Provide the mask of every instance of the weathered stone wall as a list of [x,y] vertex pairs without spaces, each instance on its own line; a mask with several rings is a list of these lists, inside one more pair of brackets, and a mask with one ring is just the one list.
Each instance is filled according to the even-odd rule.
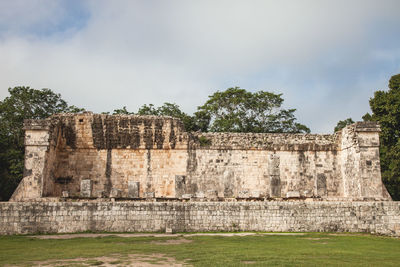
[[146,202],[128,201],[124,202],[6,202],[0,203],[0,234],[62,233],[86,231],[131,232],[146,232],[165,231],[165,227],[170,227],[179,232],[206,231],[304,231],[320,232],[327,231],[350,232],[367,232],[395,236],[400,236],[400,203],[391,201],[387,202],[333,202],[277,201],[235,202]]
[[206,133],[187,133],[179,119],[167,117],[124,115],[117,116],[84,113],[80,114],[60,114],[41,121],[26,121],[26,173],[24,179],[12,198],[13,201],[26,201],[39,200],[43,197],[124,198],[135,199],[139,198],[206,199],[219,200],[234,198],[278,199],[283,198],[306,198],[332,200],[390,200],[389,196],[381,181],[379,158],[379,126],[374,123],[356,123],[333,135],[303,134]]

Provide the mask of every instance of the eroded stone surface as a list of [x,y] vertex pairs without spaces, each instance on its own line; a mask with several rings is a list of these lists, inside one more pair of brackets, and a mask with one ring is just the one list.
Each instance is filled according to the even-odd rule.
[[213,202],[140,202],[136,201],[116,202],[103,202],[0,202],[0,234],[57,233],[95,231],[104,232],[166,232],[167,228],[177,232],[234,231],[301,232],[309,231],[314,232],[366,232],[396,236],[400,236],[400,203],[395,201],[373,202],[352,202],[316,201],[312,202],[300,201]]
[[[301,134],[206,133],[190,133],[185,131],[182,122],[177,119],[169,117],[126,115],[108,115],[83,113],[55,115],[45,120],[29,120],[25,122],[26,135],[25,140],[26,149],[24,178],[11,199],[15,201],[30,201],[45,198],[66,196],[62,192],[68,191],[68,197],[113,198],[159,198],[205,200],[249,199],[254,198],[260,199],[299,198],[334,200],[391,200],[381,181],[379,158],[379,126],[372,122],[358,122],[333,135]],[[84,185],[89,181],[90,187]]]

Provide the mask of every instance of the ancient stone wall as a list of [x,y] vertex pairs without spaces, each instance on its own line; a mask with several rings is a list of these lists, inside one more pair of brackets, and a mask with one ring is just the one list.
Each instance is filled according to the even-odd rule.
[[127,232],[148,232],[165,231],[166,227],[171,228],[177,232],[210,231],[303,231],[322,232],[326,231],[347,232],[367,232],[395,236],[400,236],[400,203],[391,201],[381,202],[334,202],[276,201],[232,202],[142,202],[135,201],[114,202],[0,202],[0,234],[62,233],[88,231]]
[[26,136],[25,176],[12,198],[13,201],[31,201],[46,198],[105,198],[128,199],[162,198],[169,199],[216,200],[243,199],[280,199],[307,198],[317,200],[391,200],[381,181],[379,158],[379,126],[375,123],[356,123],[333,135],[297,134],[209,133],[194,133],[186,132],[181,121],[170,117],[123,115],[116,116],[84,113],[80,114],[62,114],[53,116],[45,120],[25,122]]

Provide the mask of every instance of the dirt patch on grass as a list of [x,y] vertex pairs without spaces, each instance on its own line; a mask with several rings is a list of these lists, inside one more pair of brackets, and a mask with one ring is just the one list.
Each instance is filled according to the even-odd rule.
[[310,238],[305,238],[303,239],[312,240],[328,240],[331,238],[316,238],[318,237],[314,238],[308,237]]
[[158,234],[146,233],[142,234],[134,233],[131,234],[127,233],[123,234],[115,233],[86,233],[72,234],[50,235],[39,235],[29,236],[29,237],[41,239],[62,239],[83,238],[87,238],[106,237],[110,236],[125,237],[180,237],[203,236],[242,236],[265,235],[289,236],[298,235],[305,235],[305,233],[258,233],[244,232],[242,233],[204,233],[182,234]]
[[334,236],[369,236],[372,234],[366,233],[329,233],[329,235]]
[[[187,264],[178,262],[173,258],[160,254],[143,255],[131,254],[129,255],[115,255],[92,258],[80,258],[60,260],[50,260],[38,262],[30,262],[28,266],[53,267],[64,267],[68,266],[69,267],[100,266],[104,267],[129,266],[152,267],[157,266],[173,266],[177,267],[184,266],[190,266]],[[21,264],[21,266],[26,266],[26,262],[25,264]]]
[[247,265],[255,264],[258,262],[252,261],[241,261],[242,264]]
[[164,241],[154,241],[150,242],[151,244],[162,245],[176,245],[180,244],[189,243],[193,242],[193,240],[183,239],[185,238],[181,238],[177,239],[168,239]]

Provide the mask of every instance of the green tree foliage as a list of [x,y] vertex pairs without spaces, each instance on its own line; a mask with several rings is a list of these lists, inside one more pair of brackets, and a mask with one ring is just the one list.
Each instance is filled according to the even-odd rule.
[[196,123],[196,118],[193,116],[191,116],[182,111],[178,105],[174,103],[170,103],[166,102],[161,106],[156,108],[153,104],[146,105],[146,104],[139,108],[138,112],[136,113],[139,115],[148,115],[165,116],[169,116],[173,117],[178,118],[183,122],[184,126],[187,131],[196,131],[200,129]]
[[378,121],[381,125],[380,146],[381,169],[382,173],[382,179],[393,199],[400,200],[400,74],[391,77],[388,91],[376,91],[369,102],[372,114],[367,113],[363,117],[364,120]]
[[41,119],[46,118],[55,113],[68,112],[79,112],[84,110],[73,106],[68,106],[66,102],[62,99],[60,95],[53,92],[49,89],[36,90],[29,87],[17,87],[7,89],[10,95],[0,102],[0,200],[7,200],[11,195],[22,178],[24,162],[24,132],[22,128],[24,119]]
[[334,132],[336,132],[342,129],[348,125],[352,124],[355,122],[351,119],[353,118],[347,118],[347,119],[339,121],[334,129]]
[[[123,108],[121,109],[116,109],[113,111],[113,115],[119,114],[124,115],[134,114],[133,112],[129,112],[126,107],[127,106],[123,106]],[[107,114],[109,113],[105,113],[103,114]]]
[[198,112],[194,115],[198,116],[201,114],[204,122],[208,119],[209,125],[208,130],[214,132],[253,132],[257,133],[276,132],[301,133],[306,133],[310,132],[309,128],[304,125],[297,123],[294,115],[295,109],[283,109],[281,106],[284,101],[280,94],[275,94],[270,92],[260,91],[253,93],[237,87],[230,88],[222,92],[219,91],[210,96],[207,102],[202,106],[198,107]]

